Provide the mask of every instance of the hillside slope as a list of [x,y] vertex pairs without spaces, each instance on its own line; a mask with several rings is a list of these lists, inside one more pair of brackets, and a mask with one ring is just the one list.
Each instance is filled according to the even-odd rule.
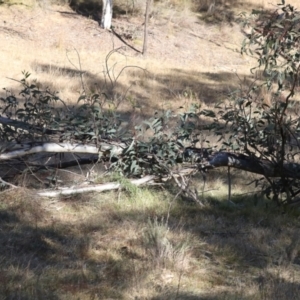
[[115,34],[101,29],[98,22],[78,14],[66,6],[51,6],[46,9],[38,8],[29,8],[20,5],[0,6],[1,25],[0,38],[3,44],[0,50],[0,61],[1,65],[0,76],[1,87],[12,88],[18,84],[6,78],[22,79],[21,71],[26,70],[32,74],[31,79],[37,79],[39,83],[60,92],[61,98],[72,102],[77,100],[79,94],[82,90],[80,76],[80,71],[84,72],[84,79],[90,91],[103,88],[106,55],[111,51],[123,47],[120,54],[116,53],[109,59],[109,66],[114,68],[115,76],[125,65],[132,65],[144,68],[148,71],[146,75],[131,67],[123,72],[118,81],[121,95],[129,87],[136,102],[143,104],[151,102],[151,107],[155,108],[165,102],[181,100],[184,91],[188,90],[196,96],[197,100],[207,103],[217,101],[224,97],[237,81],[236,73],[241,76],[245,74],[249,75],[250,58],[241,56],[239,52],[241,42],[243,38],[238,25],[234,23],[230,24],[225,23],[213,25],[207,25],[197,14],[189,12],[170,12],[168,16],[157,17],[151,20],[149,30],[148,55],[145,60],[140,53],[143,41],[143,19],[136,17],[114,19],[114,30],[123,40],[122,42]]

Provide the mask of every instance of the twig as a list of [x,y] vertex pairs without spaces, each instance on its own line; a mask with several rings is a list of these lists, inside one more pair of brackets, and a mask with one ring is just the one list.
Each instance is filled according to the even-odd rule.
[[75,64],[71,61],[68,55],[68,52],[70,52],[70,51],[66,51],[66,56],[71,65],[72,65],[76,68],[75,69],[79,71],[80,78],[82,87],[83,90],[85,95],[86,95],[86,90],[83,79],[83,74],[86,72],[82,71],[82,69],[80,57],[78,50],[74,47],[73,50],[76,52],[78,60],[79,66],[79,68],[77,68]]
[[172,200],[173,201],[170,201],[167,215],[166,222],[166,227],[168,224],[168,219],[169,221],[171,207],[174,202],[177,198],[182,192],[183,191],[181,188],[180,190],[175,196]]
[[133,46],[129,44],[122,38],[120,34],[117,33],[114,29],[115,28],[111,28],[111,32],[128,47],[137,52],[138,53],[142,53],[141,51],[137,49]]
[[228,179],[228,202],[232,203],[231,202],[231,179],[230,168],[229,166],[227,171]]
[[0,177],[0,182],[6,185],[11,187],[12,188],[19,188],[19,187],[5,181]]
[[170,173],[172,177],[178,186],[181,190],[181,192],[183,192],[188,196],[190,197],[197,203],[201,206],[205,206],[204,205],[199,199],[199,198],[196,188],[194,192],[189,189],[189,182],[190,181],[186,182],[184,176],[179,173],[179,177],[181,178],[181,183],[178,178],[178,177],[175,176],[171,170],[169,170]]

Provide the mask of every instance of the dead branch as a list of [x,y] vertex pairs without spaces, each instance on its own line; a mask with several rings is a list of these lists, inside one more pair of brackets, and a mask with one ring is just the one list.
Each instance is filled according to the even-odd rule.
[[[194,148],[187,148],[183,150],[188,153],[186,160],[177,165],[177,169],[167,170],[162,174],[155,175],[149,174],[142,178],[129,180],[130,183],[137,186],[142,185],[160,184],[171,179],[175,180],[180,189],[201,204],[197,192],[191,191],[184,176],[190,176],[198,171],[204,171],[215,168],[224,167],[235,168],[253,173],[260,174],[269,177],[281,177],[283,171],[285,177],[291,178],[300,179],[300,164],[294,163],[285,163],[283,169],[279,168],[271,161],[252,156],[227,152],[210,152],[206,149]],[[93,159],[101,157],[115,158],[116,160],[124,154],[124,150],[128,146],[124,143],[108,142],[101,142],[98,146],[94,145],[85,145],[76,143],[34,142],[29,143],[13,143],[7,147],[2,147],[0,157],[0,161],[8,161],[24,156],[42,153],[71,153],[90,154]],[[58,188],[55,190],[45,190],[37,193],[39,196],[54,197],[91,192],[101,192],[111,190],[122,189],[122,184],[116,182],[99,185],[79,186]],[[193,162],[188,162],[188,156],[192,153],[194,158]],[[151,159],[157,156],[148,152],[147,158]],[[60,168],[70,166],[70,161],[66,164],[61,163]],[[48,166],[44,164],[34,163],[36,167]]]
[[[280,170],[276,164],[268,160],[262,159],[255,157],[247,156],[242,154],[238,154],[227,152],[216,152],[206,156],[204,162],[200,162],[199,167],[201,169],[209,169],[221,167],[231,167],[257,174],[263,175],[267,177],[279,177],[283,175],[286,177],[291,178],[300,179],[300,164],[296,163],[284,163],[283,170]],[[279,173],[282,171],[285,173],[283,174]],[[202,149],[196,149],[198,151]]]
[[[74,143],[45,143],[39,142],[37,143],[14,143],[7,146],[6,152],[0,154],[0,161],[21,157],[32,154],[43,153],[77,153],[94,154],[103,153],[108,151],[112,154],[117,155],[121,154],[123,149],[126,145],[122,143],[118,144],[110,143],[100,143],[98,147],[95,145],[86,145]],[[13,152],[8,150],[13,149]]]
[[[47,197],[52,197],[65,196],[83,193],[92,192],[101,192],[111,190],[117,190],[122,188],[122,184],[117,182],[111,182],[113,183],[109,183],[98,185],[93,185],[91,186],[79,187],[61,188],[57,190],[53,190],[51,191],[47,190],[43,191],[37,193],[37,195]],[[154,179],[155,181],[155,176],[149,175],[142,178],[138,179],[129,180],[129,183],[138,186],[146,184],[148,185],[153,184],[155,184]]]
[[33,131],[45,134],[49,134],[51,135],[53,134],[62,133],[62,131],[61,130],[57,130],[44,128],[37,126],[29,124],[25,122],[20,121],[13,119],[8,118],[0,116],[0,124],[6,125],[7,126],[11,126],[17,129],[22,129],[29,132],[30,131],[35,130]]

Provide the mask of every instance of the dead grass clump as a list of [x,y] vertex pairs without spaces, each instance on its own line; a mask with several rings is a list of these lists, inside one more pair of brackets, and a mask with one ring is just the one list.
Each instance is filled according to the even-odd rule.
[[172,245],[167,237],[167,234],[169,230],[167,224],[164,224],[163,221],[158,221],[156,217],[153,222],[149,219],[147,228],[144,233],[144,244],[147,252],[156,265],[160,266],[165,267],[168,260],[172,257],[173,249]]

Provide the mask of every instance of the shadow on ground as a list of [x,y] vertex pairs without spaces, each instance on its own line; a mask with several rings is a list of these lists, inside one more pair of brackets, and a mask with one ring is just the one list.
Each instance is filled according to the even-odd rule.
[[203,21],[209,24],[222,24],[227,23],[233,25],[237,21],[239,14],[245,11],[249,12],[252,9],[262,9],[262,5],[256,4],[256,5],[252,2],[254,1],[233,0],[226,1],[220,0],[214,1],[200,1],[198,5],[195,5],[194,10],[200,13],[199,20]]
[[[300,291],[299,278],[295,275],[299,267],[299,252],[292,259],[284,254],[292,247],[292,239],[299,222],[293,213],[282,215],[280,209],[263,200],[255,205],[253,198],[248,197],[233,199],[234,205],[230,205],[220,199],[208,200],[204,208],[178,198],[175,202],[173,197],[174,187],[170,187],[170,192],[155,190],[148,190],[147,194],[124,194],[120,197],[113,193],[91,196],[74,196],[58,200],[41,199],[25,190],[11,191],[1,195],[0,224],[0,251],[1,279],[0,294],[6,299],[72,299],[129,299],[131,295],[136,294],[138,299],[208,299],[254,299],[247,295],[246,287],[251,286],[257,299],[297,299]],[[188,259],[183,270],[179,263],[181,250]],[[154,240],[145,240],[145,230],[153,234]],[[172,281],[164,281],[164,275],[168,271]],[[148,289],[148,297],[138,295]],[[200,288],[204,282],[212,288]],[[158,197],[156,205],[149,204]],[[163,224],[169,214],[167,227]],[[183,243],[188,243],[188,248],[182,248]],[[191,281],[195,287],[193,292],[190,287]],[[168,201],[173,201],[171,209]]]
[[[91,18],[100,23],[101,21],[102,5],[102,1],[92,0],[71,0],[69,3],[70,7],[78,14]],[[113,18],[117,18],[123,16],[133,15],[139,12],[139,10],[137,10],[138,6],[136,3],[127,1],[122,3],[122,1],[119,3],[114,3],[113,12]]]
[[[53,72],[57,72],[57,77],[64,79],[69,79],[78,82],[78,92],[88,95],[97,94],[105,96],[114,106],[115,111],[121,106],[120,113],[125,115],[121,119],[129,118],[133,112],[142,119],[152,117],[155,112],[167,109],[175,109],[184,103],[188,103],[205,104],[209,106],[213,106],[229,98],[230,93],[236,90],[242,85],[247,88],[253,82],[253,76],[244,76],[227,72],[216,73],[210,72],[203,73],[194,71],[190,72],[180,69],[171,69],[168,73],[162,74],[153,74],[145,70],[133,67],[125,67],[121,73],[107,75],[99,74],[94,74],[85,70],[80,70],[73,68],[59,67],[52,64],[48,65],[34,65],[34,69],[39,73],[50,73],[54,77]],[[29,77],[28,81],[36,85],[41,91],[48,89],[55,93],[55,87],[52,82],[30,81]],[[20,90],[14,93],[20,106],[25,100],[18,94],[22,88],[20,84]],[[118,78],[118,75],[128,77],[129,85],[125,86]],[[0,96],[4,98],[7,96],[2,89]],[[72,99],[72,106],[76,106],[77,99]],[[8,92],[10,87],[5,87]],[[243,78],[241,83],[239,78]]]

